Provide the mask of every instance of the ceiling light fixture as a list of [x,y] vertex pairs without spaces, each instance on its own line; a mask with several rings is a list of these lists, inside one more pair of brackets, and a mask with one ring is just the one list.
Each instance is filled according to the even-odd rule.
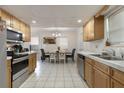
[[79,23],[81,23],[83,21],[80,19],[76,21]]
[[35,24],[37,22],[34,20],[32,20],[32,23]]
[[53,35],[51,36],[60,37],[62,36],[61,33],[58,33],[56,32],[51,34]]

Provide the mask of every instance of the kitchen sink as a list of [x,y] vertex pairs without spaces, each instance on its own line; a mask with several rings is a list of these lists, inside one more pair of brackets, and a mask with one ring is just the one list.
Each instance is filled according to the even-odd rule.
[[103,59],[110,60],[115,60],[119,61],[124,60],[124,59],[115,57],[108,56],[106,55],[96,54],[92,54],[90,55],[95,56]]

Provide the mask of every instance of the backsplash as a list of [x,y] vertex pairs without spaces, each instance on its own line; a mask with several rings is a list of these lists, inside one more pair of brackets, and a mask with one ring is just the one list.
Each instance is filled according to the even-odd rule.
[[104,44],[105,46],[104,41],[105,40],[99,40],[95,41],[89,42],[84,42],[83,45],[83,49],[86,50],[94,52],[99,52],[103,50],[104,48]]

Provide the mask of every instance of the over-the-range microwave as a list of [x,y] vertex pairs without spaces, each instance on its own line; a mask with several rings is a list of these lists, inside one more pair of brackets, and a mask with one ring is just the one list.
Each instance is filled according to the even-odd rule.
[[17,32],[9,29],[7,29],[7,40],[19,41],[23,41],[23,38],[22,33]]

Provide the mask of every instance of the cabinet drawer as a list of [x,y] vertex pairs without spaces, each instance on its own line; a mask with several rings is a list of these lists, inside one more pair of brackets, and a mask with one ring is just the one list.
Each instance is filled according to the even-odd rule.
[[109,75],[110,73],[110,67],[99,62],[94,61],[94,65],[96,68]]
[[124,72],[122,72],[116,69],[112,68],[111,70],[111,74],[112,78],[113,78],[118,81],[122,83],[123,85],[124,83]]
[[124,85],[113,79],[111,79],[111,88],[124,88]]
[[86,62],[92,65],[94,64],[93,60],[89,58],[86,58],[85,61]]

